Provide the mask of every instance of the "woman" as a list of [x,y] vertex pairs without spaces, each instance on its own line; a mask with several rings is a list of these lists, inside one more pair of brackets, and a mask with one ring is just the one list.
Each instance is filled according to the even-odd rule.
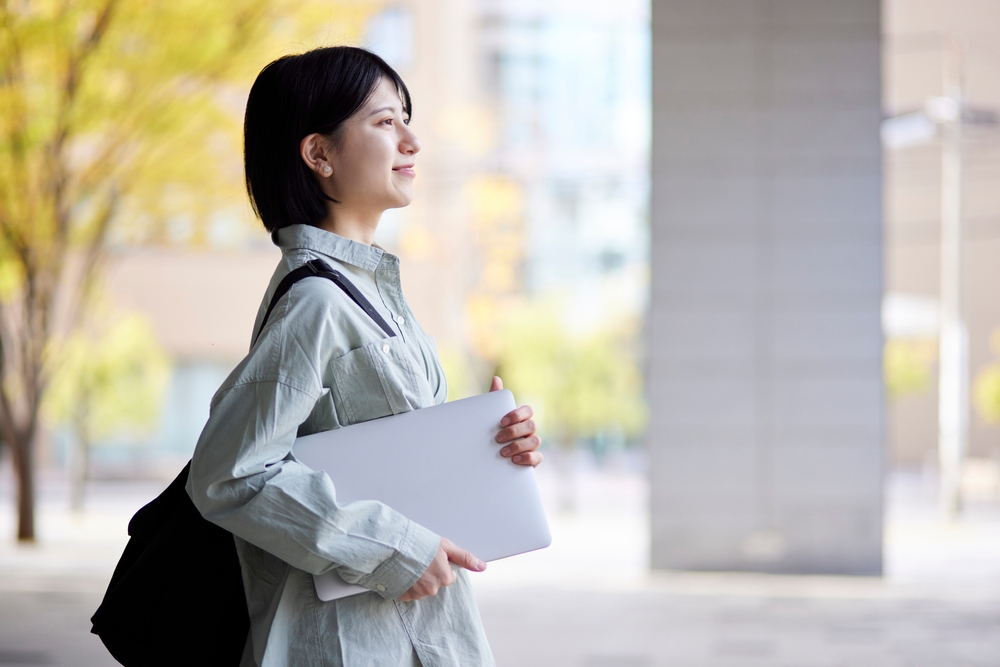
[[[413,197],[414,161],[421,145],[408,125],[411,108],[408,91],[397,73],[375,55],[360,49],[337,46],[279,59],[263,69],[249,93],[244,128],[246,180],[251,203],[283,254],[258,313],[255,331],[264,326],[249,353],[220,388],[194,454],[187,490],[202,515],[235,534],[251,620],[242,665],[303,667],[308,665],[451,666],[493,665],[493,661],[465,570],[453,571],[450,563],[478,572],[486,566],[473,555],[376,501],[338,505],[330,478],[297,462],[290,452],[295,437],[445,402],[448,388],[432,342],[421,329],[401,292],[398,259],[372,243],[383,211],[408,205]],[[392,338],[329,280],[308,279],[296,283],[263,323],[265,310],[282,276],[316,257],[347,276],[397,332]],[[542,460],[530,406],[523,406],[505,416],[498,426],[498,447],[514,464],[535,466]],[[373,591],[327,603],[316,599],[311,575],[331,570]],[[490,390],[502,388],[497,377]]]

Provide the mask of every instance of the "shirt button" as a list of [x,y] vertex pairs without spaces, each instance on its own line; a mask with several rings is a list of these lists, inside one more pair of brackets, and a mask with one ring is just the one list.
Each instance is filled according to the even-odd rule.
[[383,592],[387,589],[386,588],[385,586],[381,584],[377,584],[376,587],[378,591]]
[[405,323],[405,318],[401,315],[396,318],[397,323],[401,325]]
[[388,343],[384,343],[382,347],[382,352],[387,355],[390,351],[390,346]]

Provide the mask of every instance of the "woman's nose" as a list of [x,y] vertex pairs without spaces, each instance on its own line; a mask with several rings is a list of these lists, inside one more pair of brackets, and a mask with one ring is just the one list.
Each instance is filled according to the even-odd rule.
[[407,130],[407,135],[403,139],[401,149],[405,154],[414,154],[420,151],[421,145],[416,135],[411,130]]

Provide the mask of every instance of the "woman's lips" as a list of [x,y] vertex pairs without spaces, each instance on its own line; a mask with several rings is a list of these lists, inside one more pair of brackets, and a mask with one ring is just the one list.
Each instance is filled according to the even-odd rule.
[[411,165],[405,165],[398,167],[393,168],[393,172],[409,176],[415,176],[414,165],[410,164]]

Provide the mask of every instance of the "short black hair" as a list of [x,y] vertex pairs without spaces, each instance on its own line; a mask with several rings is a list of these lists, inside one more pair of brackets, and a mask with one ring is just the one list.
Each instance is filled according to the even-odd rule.
[[252,208],[269,232],[294,224],[316,224],[327,215],[326,204],[329,200],[300,156],[299,148],[301,139],[314,132],[333,138],[344,122],[366,103],[382,78],[387,78],[397,87],[405,113],[410,116],[412,110],[409,92],[400,76],[380,56],[361,48],[338,46],[315,49],[302,54],[285,56],[270,63],[259,73],[249,93],[244,122],[244,156],[246,185]]

